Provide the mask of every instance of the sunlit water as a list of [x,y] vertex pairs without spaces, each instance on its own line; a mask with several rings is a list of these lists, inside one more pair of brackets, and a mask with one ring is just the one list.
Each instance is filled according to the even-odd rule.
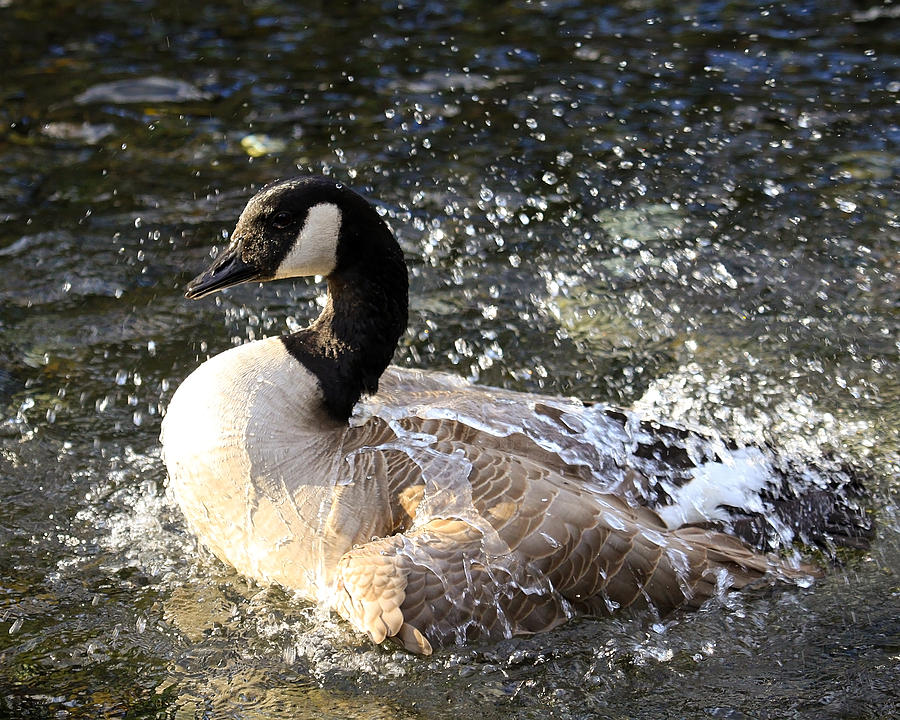
[[[455,717],[477,708],[485,717],[852,717],[881,718],[900,713],[900,536],[898,532],[898,139],[898,20],[894,6],[876,3],[547,3],[332,4],[9,1],[0,2],[0,585],[0,713],[16,717]],[[300,326],[316,313],[323,288],[302,281],[237,289],[198,304],[182,300],[180,288],[221,247],[251,189],[274,178],[309,171],[329,173],[373,197],[397,234],[411,267],[412,322],[396,358],[398,364],[446,370],[489,384],[622,404],[771,446],[794,457],[852,468],[867,480],[878,530],[870,552],[844,554],[811,588],[777,587],[739,595],[657,624],[644,616],[575,622],[547,635],[417,657],[372,645],[339,622],[279,591],[251,586],[195,546],[167,493],[157,443],[161,414],[178,383],[204,358],[237,343]]]

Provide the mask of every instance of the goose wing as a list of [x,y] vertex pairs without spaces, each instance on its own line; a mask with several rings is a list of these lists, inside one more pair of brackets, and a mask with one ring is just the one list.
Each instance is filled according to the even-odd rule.
[[461,434],[460,439],[480,445],[485,443],[519,452],[537,460],[540,464],[588,484],[597,491],[613,493],[625,497],[630,504],[653,506],[671,501],[669,493],[692,480],[698,466],[730,457],[730,448],[721,439],[705,435],[697,431],[671,427],[614,408],[598,405],[588,407],[576,400],[472,385],[462,378],[442,373],[403,369],[391,366],[382,377],[379,393],[362,405],[360,423],[374,415],[392,421],[402,421],[410,431],[421,431],[413,426],[417,420],[451,420]]
[[[729,536],[696,528],[657,533],[631,522],[622,509],[593,502],[581,503],[581,511],[564,519],[546,515],[538,521],[527,501],[495,533],[489,526],[451,517],[434,517],[398,534],[369,542],[346,553],[338,564],[335,609],[376,643],[394,637],[409,651],[428,654],[437,646],[547,631],[575,615],[606,615],[639,602],[662,613],[682,605],[697,606],[717,591],[742,587],[770,571],[793,577],[809,570],[786,568],[776,559],[756,554]],[[497,535],[511,542],[506,552],[498,552]]]
[[742,587],[770,571],[792,576],[810,573],[810,568],[789,568],[776,559],[756,553],[728,535],[692,526],[670,530],[654,511],[618,495],[624,489],[646,487],[646,478],[635,469],[607,458],[590,467],[578,445],[584,441],[569,427],[568,404],[550,399],[529,400],[531,415],[524,418],[522,397],[514,393],[464,393],[424,374],[406,387],[402,382],[391,383],[371,417],[357,428],[357,456],[377,459],[390,484],[397,533],[352,549],[338,562],[338,611],[376,641],[395,636],[411,651],[428,653],[433,646],[544,631],[577,614],[603,615],[640,603],[662,613],[683,605],[697,605],[721,588]]

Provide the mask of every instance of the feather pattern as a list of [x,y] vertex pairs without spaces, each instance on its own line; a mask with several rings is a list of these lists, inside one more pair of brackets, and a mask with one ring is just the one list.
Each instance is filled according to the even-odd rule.
[[[593,471],[583,460],[611,450],[611,427],[603,428],[604,447],[597,448],[586,439],[594,417],[608,418],[602,411],[559,399],[465,386],[456,377],[390,368],[383,377],[381,393],[363,404],[347,436],[357,477],[381,467],[386,473],[392,498],[394,533],[348,551],[338,565],[336,610],[377,642],[394,635],[411,651],[423,652],[422,637],[432,646],[545,631],[578,614],[603,615],[638,604],[662,614],[683,605],[697,606],[714,593],[730,587],[740,588],[772,571],[786,578],[816,575],[817,569],[757,553],[721,531],[692,527],[669,528],[649,505],[629,502],[614,490],[648,485],[633,468],[606,463],[606,472]],[[621,445],[609,457],[625,458],[631,441],[622,425],[616,429]],[[525,435],[522,420],[541,425],[541,434]],[[416,499],[399,510],[401,496]],[[388,576],[389,595],[380,589]],[[571,424],[583,430],[576,436]]]

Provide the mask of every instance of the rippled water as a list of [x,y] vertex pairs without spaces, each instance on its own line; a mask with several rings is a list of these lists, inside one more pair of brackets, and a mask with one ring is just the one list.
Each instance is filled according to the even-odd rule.
[[[200,3],[0,1],[0,587],[0,715],[19,717],[432,718],[478,711],[487,717],[883,718],[900,713],[900,536],[898,529],[898,118],[900,21],[895,6],[869,2],[524,3],[293,3],[270,1]],[[492,384],[638,406],[807,457],[838,461],[866,477],[879,532],[869,553],[847,553],[812,588],[766,588],[657,625],[642,617],[573,623],[548,635],[415,657],[370,645],[344,625],[274,590],[252,587],[196,547],[166,493],[157,440],[161,415],[173,390],[199,361],[234,344],[303,324],[315,313],[322,288],[302,281],[232,290],[213,301],[187,303],[179,290],[221,246],[249,193],[268,180],[307,171],[330,173],[369,195],[385,210],[412,266],[412,325],[396,358],[400,364],[448,370]]]

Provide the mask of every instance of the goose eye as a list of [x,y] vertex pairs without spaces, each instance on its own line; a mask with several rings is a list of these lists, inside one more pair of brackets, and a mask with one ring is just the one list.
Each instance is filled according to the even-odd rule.
[[271,222],[274,227],[281,229],[288,227],[292,221],[292,217],[290,213],[286,211],[280,211],[273,216]]

